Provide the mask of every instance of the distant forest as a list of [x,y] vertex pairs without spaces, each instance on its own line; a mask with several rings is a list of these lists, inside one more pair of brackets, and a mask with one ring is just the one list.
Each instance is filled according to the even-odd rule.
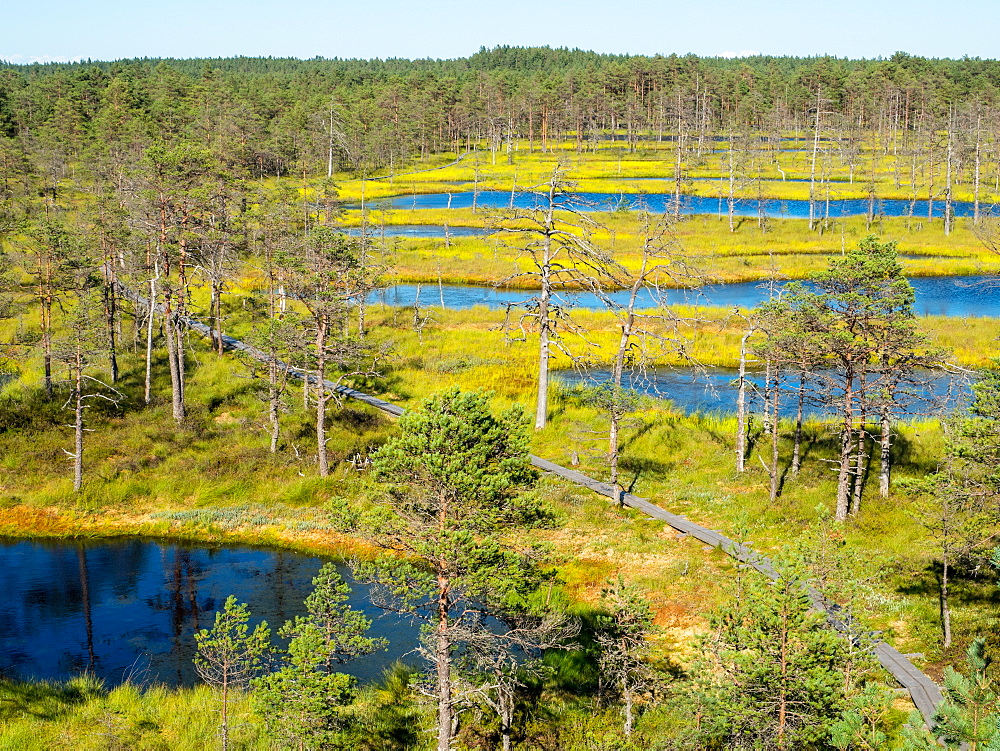
[[928,59],[898,53],[885,60],[773,57],[729,59],[670,56],[624,56],[563,49],[499,47],[456,60],[354,60],[245,58],[176,60],[162,59],[24,65],[0,64],[0,168],[11,168],[12,153],[29,153],[58,173],[69,165],[132,162],[150,143],[193,139],[217,152],[229,165],[255,177],[326,173],[333,157],[335,169],[369,173],[436,152],[460,152],[485,141],[496,147],[513,141],[541,151],[568,142],[582,151],[614,136],[627,149],[638,150],[644,140],[699,137],[742,130],[767,138],[814,133],[817,120],[829,135],[867,140],[963,132],[977,142],[992,142],[1000,123],[1000,61],[973,59]]

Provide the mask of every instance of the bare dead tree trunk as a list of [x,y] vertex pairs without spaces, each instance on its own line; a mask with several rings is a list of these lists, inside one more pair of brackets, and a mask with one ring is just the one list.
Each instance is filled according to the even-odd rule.
[[974,172],[973,181],[973,195],[974,199],[973,220],[974,224],[978,225],[980,220],[981,169],[981,114],[977,114],[975,137]]
[[805,370],[800,372],[799,382],[797,390],[797,408],[792,463],[791,470],[793,474],[797,474],[801,466],[801,448],[803,436],[803,425],[805,390]]
[[180,324],[176,315],[174,318],[174,331],[176,338],[176,346],[174,351],[174,355],[177,361],[177,369],[179,398],[183,409],[186,404],[186,393],[184,335],[183,328]]
[[[448,623],[446,613],[443,617],[439,614],[438,630],[435,655],[436,663],[436,690],[438,705],[438,734],[437,751],[450,751],[452,742],[453,722],[452,691],[450,669],[451,662],[450,643],[447,633]],[[448,608],[446,604],[440,607]]]
[[[362,180],[362,199],[361,222],[360,255],[361,268],[366,268],[368,263],[368,229],[367,212],[364,207],[364,201],[363,197],[364,185]],[[366,295],[362,294],[357,298],[358,314],[358,333],[359,337],[364,338],[366,334]]]
[[[620,418],[618,405],[613,403],[610,411],[609,446],[610,484],[614,487],[615,491],[616,499],[619,505],[623,505],[623,495],[619,483],[619,473],[618,469],[619,461],[619,440]],[[618,398],[615,395],[613,399]]]
[[43,355],[44,385],[47,397],[51,399],[53,395],[52,364],[51,344],[52,338],[51,330],[52,310],[52,304],[51,293],[47,292],[42,296],[41,316],[42,324],[42,345]]
[[627,738],[631,737],[634,726],[634,699],[631,690],[625,690],[623,693],[625,718],[624,729],[624,734]]
[[327,320],[322,319],[317,322],[316,351],[317,362],[316,405],[316,427],[318,447],[318,455],[319,473],[321,477],[327,477],[329,473],[328,453],[325,427],[326,407],[328,396],[324,382],[326,361],[325,357],[326,347]]
[[156,284],[159,274],[159,269],[157,264],[154,278],[150,279],[150,291],[146,338],[145,369],[145,381],[144,400],[147,405],[151,403],[152,358],[153,342],[154,320],[154,313],[156,302]]
[[684,124],[681,108],[680,95],[678,92],[678,104],[677,137],[675,155],[674,175],[675,191],[674,199],[675,203],[674,208],[674,217],[679,219],[681,211],[682,165],[683,152]]
[[548,385],[550,350],[548,309],[549,293],[548,287],[543,287],[540,297],[539,310],[539,369],[536,406],[535,429],[540,430],[546,427],[548,407]]
[[103,301],[108,340],[108,352],[111,380],[113,384],[117,383],[119,378],[119,368],[117,358],[116,326],[117,310],[116,283],[113,259],[106,257],[104,268],[105,281],[103,291]]
[[944,219],[944,232],[946,236],[950,236],[953,222],[953,187],[952,185],[953,177],[954,128],[955,124],[953,113],[948,125],[948,135],[946,157],[946,173],[945,196]]
[[186,302],[188,290],[186,274],[187,268],[188,246],[185,234],[190,221],[188,212],[183,212],[180,227],[178,265],[177,303],[176,312],[172,322],[173,330],[176,337],[174,356],[177,362],[178,390],[181,404],[185,405],[185,355],[183,329],[178,317],[186,314]]
[[185,416],[185,410],[183,390],[182,360],[178,355],[178,350],[182,344],[176,324],[175,316],[171,304],[171,296],[169,291],[166,296],[163,323],[168,352],[168,362],[171,381],[172,401],[172,416],[177,423],[182,422]]
[[513,691],[504,691],[500,698],[501,708],[500,712],[502,751],[511,751],[512,745],[512,732],[514,716],[514,696]]
[[76,345],[73,364],[74,378],[74,492],[81,492],[83,477],[83,439],[84,435],[83,418],[83,357],[79,340]]
[[727,203],[728,228],[731,233],[735,232],[734,214],[735,210],[736,172],[736,168],[734,148],[734,136],[732,131],[729,136],[728,163],[728,180]]
[[949,557],[946,551],[942,556],[942,573],[940,585],[940,605],[942,621],[943,635],[943,646],[947,648],[951,646],[952,642],[952,633],[949,600],[949,584],[948,580],[949,570]]
[[779,444],[780,434],[779,423],[780,375],[779,368],[775,365],[772,371],[771,394],[771,461],[769,470],[770,480],[769,493],[771,504],[777,500],[779,492]]
[[551,324],[549,310],[549,304],[552,291],[552,266],[551,231],[554,219],[554,205],[555,181],[549,187],[549,201],[546,215],[542,265],[540,278],[541,288],[539,299],[539,368],[535,425],[536,430],[544,429],[547,423]]
[[835,519],[839,521],[846,521],[849,512],[851,469],[850,465],[854,446],[854,423],[853,400],[852,373],[848,373],[844,399],[843,420],[841,428],[841,441]]
[[746,404],[746,375],[747,353],[747,342],[753,332],[752,325],[741,339],[737,399],[737,424],[736,447],[736,467],[738,474],[745,471],[747,433]]
[[814,124],[814,133],[810,172],[809,203],[809,231],[815,230],[816,219],[815,212],[815,198],[816,166],[819,140],[821,107],[822,101],[819,88],[817,91],[816,108]]
[[880,445],[880,468],[879,483],[880,497],[887,500],[890,488],[892,424],[889,407],[887,405],[882,408],[881,414]]
[[867,416],[863,412],[860,418],[860,425],[857,432],[856,449],[854,464],[854,479],[850,510],[850,515],[855,516],[859,514],[865,477],[865,466],[868,455],[867,451],[868,433],[866,428]]
[[218,355],[222,356],[224,352],[222,326],[222,302],[221,297],[222,293],[221,284],[218,280],[211,281],[211,290],[214,324],[213,338],[215,342]]
[[270,427],[270,452],[273,454],[277,453],[278,444],[280,433],[280,415],[279,406],[280,392],[278,387],[276,355],[272,347],[270,363],[268,365],[268,412]]

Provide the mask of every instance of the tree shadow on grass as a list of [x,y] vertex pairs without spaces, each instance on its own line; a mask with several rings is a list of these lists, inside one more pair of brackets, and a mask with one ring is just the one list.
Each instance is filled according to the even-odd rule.
[[665,462],[645,457],[623,457],[618,464],[623,472],[635,475],[637,481],[639,477],[646,479],[662,479],[676,468],[676,462]]
[[84,676],[63,682],[39,681],[20,681],[0,677],[0,720],[9,720],[22,717],[43,720],[52,720],[70,711],[73,707],[81,705],[100,695],[103,689],[100,681],[92,677]]

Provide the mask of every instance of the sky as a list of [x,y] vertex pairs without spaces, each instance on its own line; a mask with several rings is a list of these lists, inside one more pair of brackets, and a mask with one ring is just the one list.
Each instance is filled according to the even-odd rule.
[[574,47],[605,53],[676,54],[735,57],[756,54],[806,56],[828,54],[840,57],[887,57],[898,51],[930,57],[1000,57],[1000,1],[970,0],[951,6],[936,0],[841,0],[835,3],[806,0],[720,0],[680,2],[673,0],[502,0],[481,5],[455,0],[381,0],[169,0],[7,0],[0,16],[0,60],[18,63],[144,57],[221,57],[240,56],[374,58],[456,58],[496,45]]

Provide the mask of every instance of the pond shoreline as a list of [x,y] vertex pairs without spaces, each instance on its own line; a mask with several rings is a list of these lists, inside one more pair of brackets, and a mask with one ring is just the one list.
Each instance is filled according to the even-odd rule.
[[[379,551],[356,538],[334,532],[325,533],[275,529],[269,526],[234,530],[201,529],[178,522],[166,522],[145,513],[142,518],[106,511],[90,512],[83,518],[58,506],[39,507],[23,505],[16,505],[0,509],[0,539],[39,540],[120,540],[140,538],[159,542],[196,543],[224,546],[241,545],[321,556],[342,564],[354,559],[370,560],[376,558]],[[59,528],[53,528],[53,522],[60,524]]]

